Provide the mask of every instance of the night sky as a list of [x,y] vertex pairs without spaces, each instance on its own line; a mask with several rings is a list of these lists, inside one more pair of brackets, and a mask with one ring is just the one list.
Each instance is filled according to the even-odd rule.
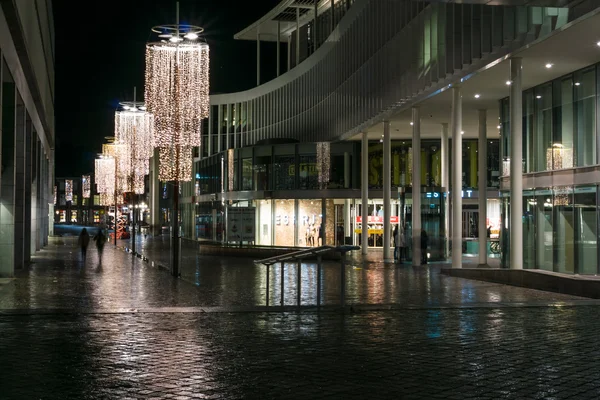
[[[143,94],[145,44],[150,38],[151,26],[175,23],[175,1],[168,0],[102,1],[85,1],[85,8],[67,0],[53,1],[56,36],[56,96],[55,100],[56,122],[56,177],[79,176],[93,171],[95,159],[106,136],[114,136],[114,113],[119,101],[133,101],[133,87],[137,86],[138,101]],[[260,18],[269,10],[278,4],[280,0],[247,1],[243,0],[180,0],[180,22],[202,26],[211,52],[211,94],[242,91],[254,87],[256,82],[256,42],[234,40],[233,35]],[[263,68],[260,80],[264,82],[275,77],[275,60],[276,48],[272,42],[261,45],[261,60]]]

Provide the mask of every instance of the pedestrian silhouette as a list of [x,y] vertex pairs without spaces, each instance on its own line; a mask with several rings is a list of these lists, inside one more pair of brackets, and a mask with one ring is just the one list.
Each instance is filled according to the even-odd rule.
[[83,228],[79,236],[78,240],[78,244],[80,247],[83,260],[85,261],[86,257],[87,249],[90,239],[90,237],[88,233],[86,228]]
[[95,235],[93,239],[96,243],[97,250],[98,252],[99,264],[101,263],[102,259],[102,255],[104,246],[106,242],[106,238],[102,230],[98,230],[100,231]]

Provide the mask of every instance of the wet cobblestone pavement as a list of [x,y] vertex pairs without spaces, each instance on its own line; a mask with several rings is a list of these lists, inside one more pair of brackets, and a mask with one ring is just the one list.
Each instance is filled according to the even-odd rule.
[[[309,307],[300,311],[270,312],[254,307],[249,311],[240,307],[260,304],[262,283],[244,274],[239,260],[223,260],[214,269],[232,268],[212,275],[202,268],[204,276],[196,286],[170,277],[167,273],[108,245],[100,267],[92,250],[85,265],[68,239],[56,240],[36,258],[34,266],[0,288],[0,362],[4,369],[0,378],[0,399],[147,399],[152,398],[267,399],[370,398],[395,399],[600,399],[598,359],[600,355],[600,303],[594,300],[440,276],[434,267],[420,269],[374,266],[372,280],[356,278],[366,270],[350,269],[348,275],[357,287],[351,302],[372,304],[343,312],[328,306],[320,313]],[[396,285],[373,299],[393,299],[394,307],[379,306],[361,294]]]

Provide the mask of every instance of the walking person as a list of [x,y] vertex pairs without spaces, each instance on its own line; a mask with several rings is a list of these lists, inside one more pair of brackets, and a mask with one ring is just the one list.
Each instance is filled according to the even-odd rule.
[[97,234],[95,235],[93,239],[96,243],[97,250],[98,252],[99,264],[101,264],[102,258],[103,249],[106,242],[106,237],[103,232],[102,230],[99,230]]
[[83,260],[85,261],[86,257],[87,249],[90,239],[90,237],[88,233],[86,228],[83,228],[79,236],[78,240],[78,244],[80,247]]
[[399,250],[398,257],[400,264],[403,260],[407,260],[406,238],[405,233],[404,227],[403,226],[400,230],[399,228],[398,237],[398,245],[397,243]]
[[421,235],[421,241],[420,239],[421,245],[421,264],[427,264],[427,250],[429,238],[425,230],[423,229],[422,228]]

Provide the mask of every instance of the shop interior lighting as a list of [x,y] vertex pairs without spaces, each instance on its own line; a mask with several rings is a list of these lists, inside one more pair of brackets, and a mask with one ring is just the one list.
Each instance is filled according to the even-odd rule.
[[473,96],[477,99],[480,98],[480,94],[476,94]]
[[536,99],[540,99],[543,97],[541,95],[537,95],[536,98]]
[[553,64],[551,63],[546,63],[545,66],[545,68],[549,69],[552,68]]
[[580,86],[580,82],[575,82],[575,86]]
[[511,85],[512,82],[509,80],[507,82],[506,80],[506,85]]

